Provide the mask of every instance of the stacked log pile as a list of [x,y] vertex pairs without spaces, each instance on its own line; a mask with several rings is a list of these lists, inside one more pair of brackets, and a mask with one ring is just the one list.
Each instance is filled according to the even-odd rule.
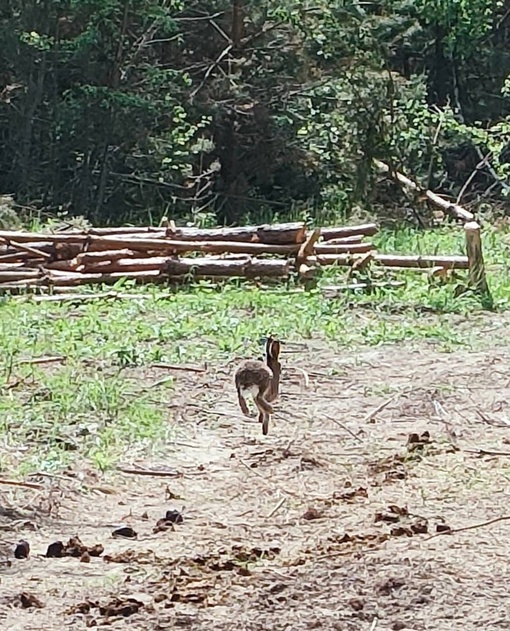
[[395,268],[467,268],[467,257],[410,257],[379,254],[366,238],[377,233],[376,224],[307,230],[303,223],[283,224],[214,229],[169,226],[160,228],[146,227],[99,228],[51,233],[36,233],[20,231],[0,231],[0,292],[11,292],[50,287],[56,291],[87,284],[113,284],[123,278],[143,282],[163,282],[190,279],[237,277],[250,279],[278,278],[283,280],[293,273],[305,278],[313,276],[317,267],[334,264],[350,266],[371,262]]

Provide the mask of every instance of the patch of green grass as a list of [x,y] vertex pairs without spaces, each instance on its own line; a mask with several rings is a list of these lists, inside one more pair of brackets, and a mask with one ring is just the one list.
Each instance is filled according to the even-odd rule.
[[[335,300],[324,299],[320,286],[345,283],[346,268],[327,267],[317,287],[307,291],[291,283],[277,288],[260,288],[250,283],[231,282],[216,288],[204,283],[173,292],[155,287],[135,288],[143,297],[120,301],[105,300],[81,303],[39,303],[17,298],[0,303],[0,470],[56,469],[82,457],[105,469],[132,449],[147,449],[168,437],[175,429],[168,404],[172,396],[171,382],[149,387],[151,381],[144,377],[147,367],[156,362],[211,362],[260,353],[259,339],[271,331],[290,341],[320,339],[344,355],[364,346],[426,341],[447,352],[462,346],[477,348],[489,344],[483,329],[496,324],[489,343],[496,344],[504,340],[506,328],[497,324],[503,315],[493,314],[489,325],[477,297],[457,290],[466,275],[463,271],[459,279],[442,285],[431,285],[424,273],[375,271],[375,277],[405,279],[405,288],[379,289],[370,294],[350,292]],[[463,229],[450,228],[423,233],[409,230],[382,232],[374,239],[380,251],[408,254],[463,254]],[[508,309],[510,298],[508,275],[509,234],[485,229],[484,244],[490,284],[498,312]],[[66,358],[65,363],[31,364],[25,361],[48,355],[60,355]]]

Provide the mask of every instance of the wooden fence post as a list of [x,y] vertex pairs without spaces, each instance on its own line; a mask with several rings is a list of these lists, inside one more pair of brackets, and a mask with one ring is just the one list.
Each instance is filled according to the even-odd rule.
[[469,221],[464,226],[466,241],[466,249],[469,265],[469,284],[471,288],[488,298],[492,302],[490,291],[487,283],[483,255],[481,237],[481,229],[479,224],[475,221]]

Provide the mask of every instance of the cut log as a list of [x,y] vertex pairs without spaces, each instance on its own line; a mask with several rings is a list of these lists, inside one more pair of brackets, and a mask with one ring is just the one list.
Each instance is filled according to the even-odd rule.
[[119,227],[99,227],[89,228],[86,232],[92,235],[127,235],[140,234],[145,236],[150,233],[158,233],[164,236],[166,231],[165,228],[150,226],[143,227],[129,226],[123,226]]
[[361,243],[365,235],[361,234],[362,235],[355,235],[344,237],[338,238],[328,239],[326,245],[341,245],[346,244]]
[[452,203],[442,198],[438,195],[429,190],[424,190],[414,182],[404,175],[398,172],[391,173],[389,166],[378,160],[374,160],[374,163],[380,172],[388,174],[404,186],[413,191],[423,193],[429,201],[454,217],[463,221],[471,221],[475,218],[473,214],[457,204]]
[[78,254],[73,260],[72,262],[76,264],[76,268],[79,270],[80,266],[84,268],[90,265],[106,261],[116,261],[116,260],[139,256],[140,255],[132,250],[126,249],[119,249],[117,250],[110,250],[95,252],[91,252],[91,251]]
[[27,264],[22,261],[21,262],[15,261],[17,262],[10,262],[8,263],[4,262],[0,263],[0,272],[7,271],[5,272],[14,271],[19,271],[23,272],[27,269],[26,265]]
[[124,267],[133,265],[129,259],[124,266],[120,260],[119,270],[100,273],[76,273],[51,270],[42,278],[38,272],[23,275],[18,273],[8,273],[4,278],[0,272],[0,291],[4,292],[45,287],[71,287],[88,284],[112,284],[123,278],[132,279],[138,282],[154,282],[193,277],[197,279],[212,277],[230,278],[235,277],[249,278],[266,277],[281,278],[288,277],[290,270],[290,261],[284,260],[270,260],[247,258],[237,260],[207,259],[163,259],[163,265],[160,260],[157,268],[153,269],[147,265],[147,260],[141,260],[146,264],[145,268],[127,271]]
[[286,245],[229,241],[185,241],[169,239],[143,239],[104,237],[92,237],[90,241],[88,251],[112,250],[118,248],[127,248],[141,252],[150,252],[170,255],[191,252],[203,252],[219,254],[224,253],[257,254],[276,254],[290,256],[298,251],[300,245]]
[[23,270],[21,271],[0,271],[0,284],[6,282],[12,282],[28,280],[40,278],[42,275],[39,270]]
[[72,233],[51,234],[41,233],[34,233],[26,231],[0,231],[0,239],[5,240],[14,240],[19,243],[30,243],[34,241],[41,241],[53,243],[80,243],[85,242],[90,237],[82,232]]
[[181,259],[168,259],[163,272],[170,277],[188,275],[198,275],[203,277],[214,276],[236,276],[248,278],[263,277],[272,277],[287,278],[290,272],[290,261],[284,260],[269,260],[249,258],[242,260],[200,259]]
[[281,224],[227,228],[209,229],[185,228],[167,229],[167,237],[172,239],[181,240],[226,241],[238,241],[271,244],[302,244],[306,238],[306,230],[303,222],[298,222]]
[[321,235],[324,240],[327,241],[334,239],[363,235],[364,236],[372,236],[378,232],[378,227],[374,222],[369,224],[365,224],[353,226],[326,228],[321,228]]
[[[160,228],[157,232],[144,234],[145,239],[152,235],[161,236],[166,235],[166,239],[185,241],[229,241],[274,244],[278,245],[285,244],[301,244],[306,238],[306,231],[303,222],[296,222],[283,224],[210,229],[189,228],[185,227],[176,229],[168,228],[163,233]],[[25,231],[0,231],[0,240],[14,240],[18,243],[29,243],[35,241],[45,241],[53,243],[86,243],[94,239],[94,235],[89,232],[73,232],[53,234],[24,232]],[[138,233],[127,233],[132,235]]]
[[363,253],[375,250],[375,247],[370,243],[357,243],[337,245],[330,245],[329,241],[324,244],[319,244],[315,246],[315,254],[332,254],[355,253]]
[[100,262],[91,262],[87,264],[81,264],[81,270],[84,273],[104,273],[123,272],[127,274],[134,272],[153,270],[161,271],[167,262],[168,257],[155,256],[144,258],[124,258],[116,260],[107,260]]
[[128,278],[140,282],[155,282],[165,278],[161,274],[160,270],[144,270],[139,272],[131,272],[128,276],[123,272],[106,274],[96,273],[62,273],[52,272],[42,278],[31,278],[24,280],[12,281],[4,283],[0,283],[0,291],[4,291],[30,289],[45,287],[72,287],[81,285],[96,284],[115,284],[119,279]]
[[[468,269],[468,258],[465,256],[413,256],[378,254],[373,254],[373,261],[383,266],[389,267],[412,268],[427,268],[439,266],[449,269]],[[331,265],[335,264],[345,266],[349,266],[355,264],[356,260],[364,256],[363,254],[357,255],[342,254],[334,255],[317,255],[317,261],[322,265]]]
[[249,257],[222,259],[212,257],[194,258],[184,258],[152,257],[139,259],[121,259],[111,262],[95,263],[84,267],[85,273],[124,273],[127,277],[133,272],[156,270],[167,276],[179,276],[187,274],[205,276],[236,276],[252,278],[257,276],[270,277],[288,277],[291,262],[287,260],[254,259]]
[[479,225],[476,221],[472,221],[465,224],[464,228],[465,232],[467,257],[469,262],[469,284],[474,290],[486,295],[490,295],[486,277],[481,238],[481,230]]
[[21,264],[26,261],[35,261],[39,263],[43,263],[47,259],[41,258],[36,258],[31,254],[24,252],[19,252],[15,253],[5,254],[0,255],[0,264],[9,263],[17,264]]

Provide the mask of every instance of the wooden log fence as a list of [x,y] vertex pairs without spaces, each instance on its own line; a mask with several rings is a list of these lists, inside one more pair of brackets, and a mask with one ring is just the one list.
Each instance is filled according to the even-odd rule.
[[[469,279],[481,290],[486,290],[479,226],[472,222],[466,225],[467,256],[408,256],[378,252],[369,238],[377,234],[378,228],[374,222],[360,225],[307,229],[303,222],[213,229],[178,228],[173,225],[158,228],[144,227],[98,228],[55,233],[15,231],[0,231],[0,293],[38,292],[50,289],[54,292],[66,292],[83,285],[111,285],[124,278],[140,283],[179,283],[200,279],[222,280],[227,278],[258,279],[270,282],[287,279],[292,276],[307,280],[313,279],[321,267],[335,265],[350,268],[351,272],[373,265],[395,270],[469,270]],[[361,281],[355,287],[374,286]],[[401,285],[390,282],[380,286],[392,287]]]

